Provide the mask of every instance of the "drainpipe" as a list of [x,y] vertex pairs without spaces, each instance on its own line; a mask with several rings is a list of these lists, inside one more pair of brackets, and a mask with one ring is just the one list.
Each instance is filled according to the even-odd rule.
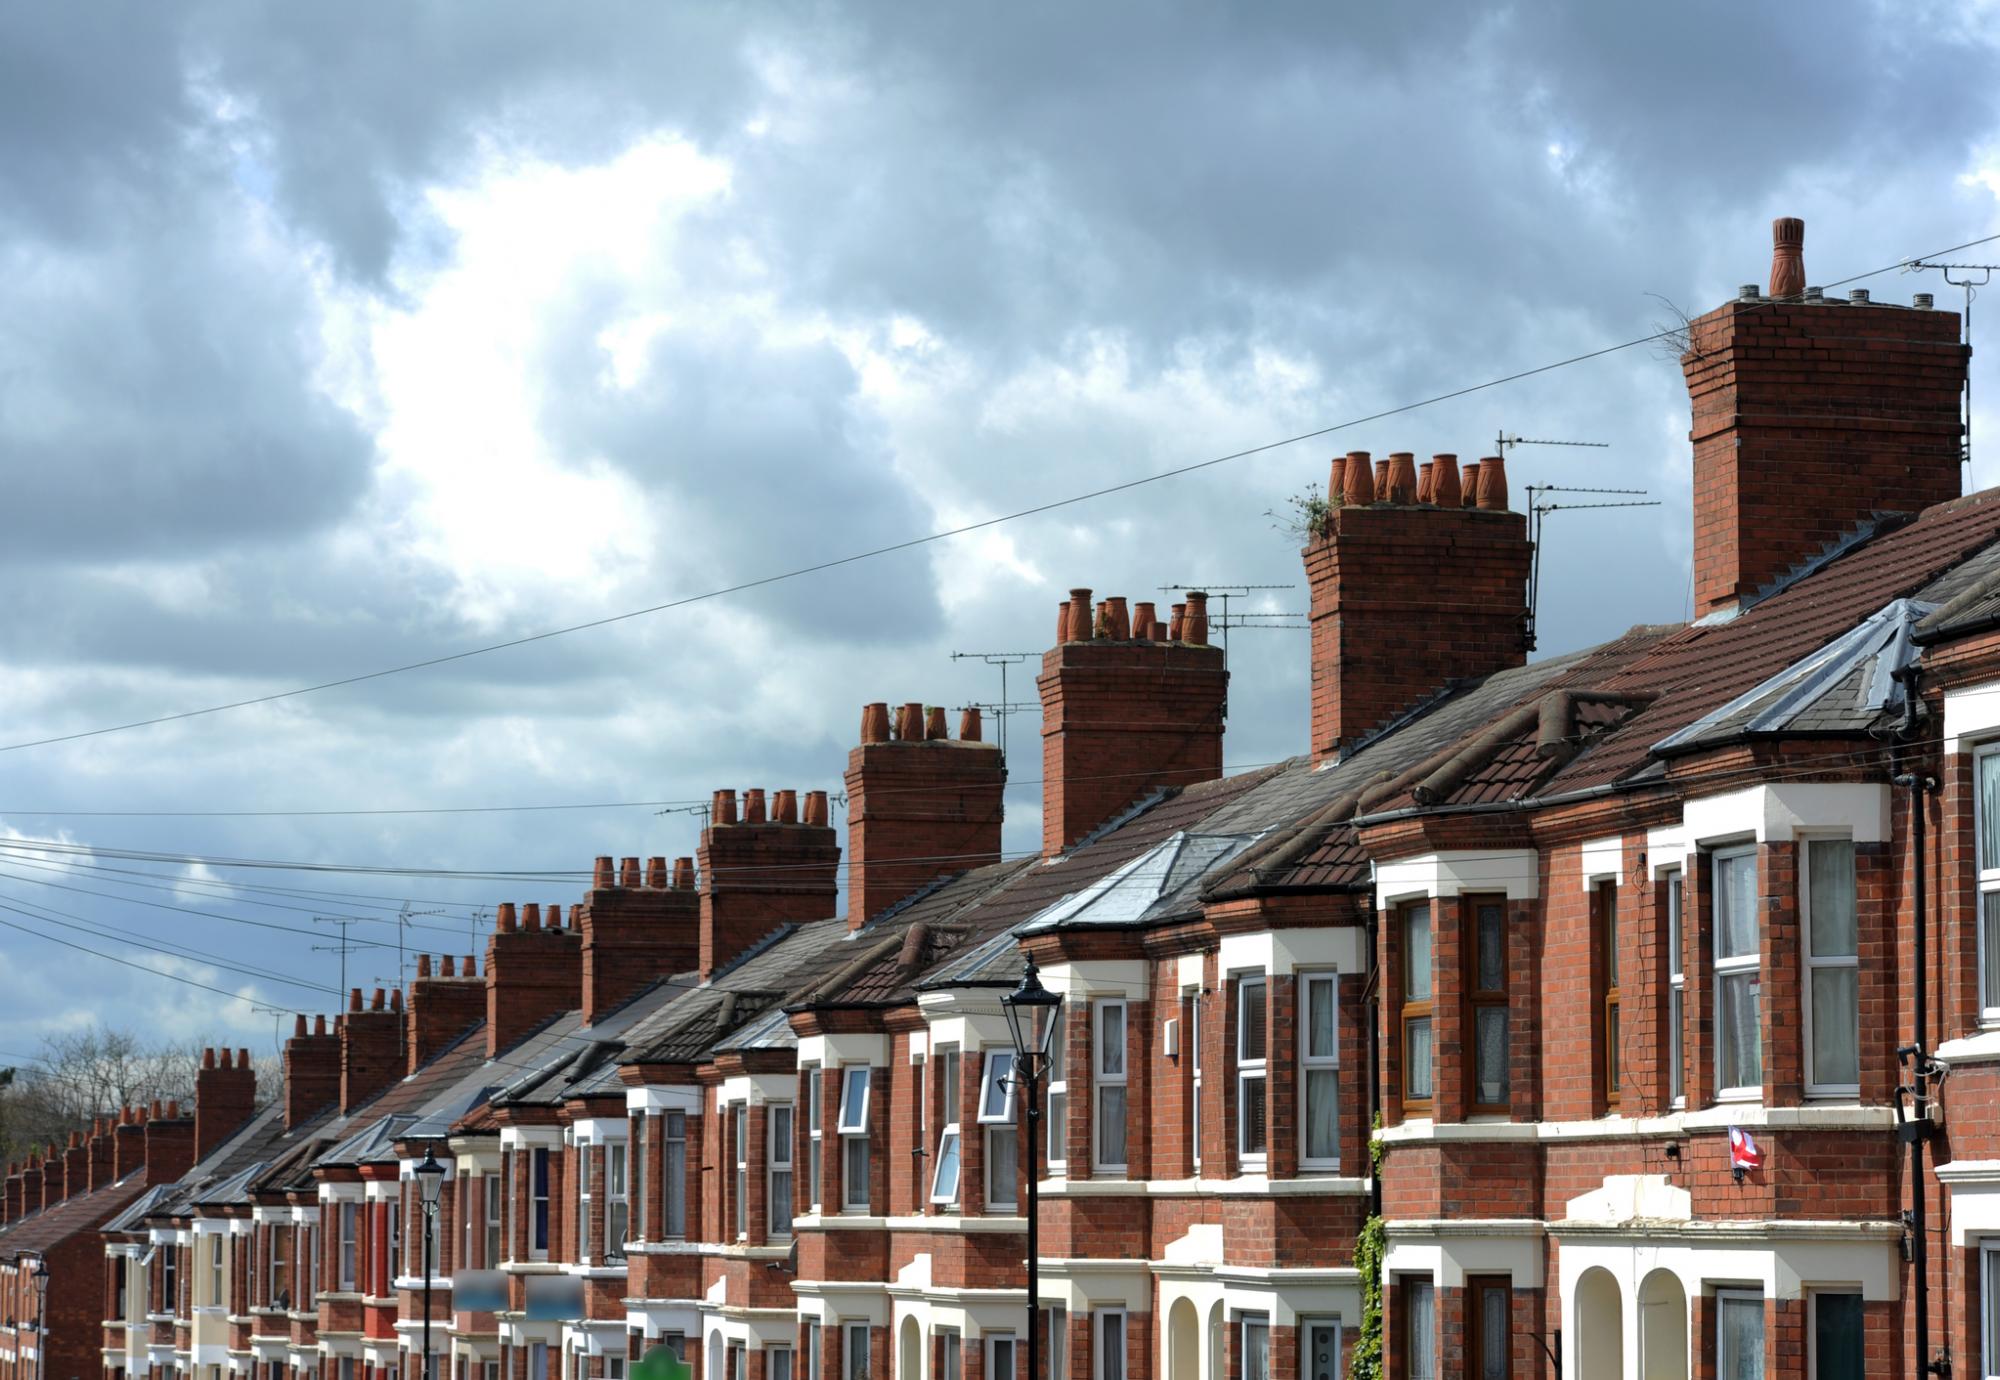
[[[1928,1087],[1935,1066],[1925,1046],[1928,1028],[1927,798],[1937,782],[1905,758],[1907,770],[1893,778],[1893,783],[1909,790],[1914,852],[1914,1032],[1910,1042],[1897,1050],[1899,1064],[1912,1070],[1912,1083],[1898,1087],[1899,1135],[1908,1147],[1912,1202],[1908,1215],[1914,1272],[1914,1339],[1920,1374],[1946,1374],[1949,1364],[1931,1358],[1928,1286],[1928,1237],[1924,1147],[1934,1130],[1929,1115]],[[1919,666],[1913,663],[1894,672],[1905,693],[1905,714],[1899,733],[1906,746],[1917,732]],[[1904,1094],[1911,1097],[1912,1113],[1906,1120],[1900,1115]]]

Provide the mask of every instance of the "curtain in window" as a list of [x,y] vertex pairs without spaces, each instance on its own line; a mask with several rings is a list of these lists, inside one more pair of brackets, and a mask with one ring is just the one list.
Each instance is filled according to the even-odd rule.
[[1980,832],[1978,865],[1981,870],[2000,868],[2000,752],[1979,757],[1979,780],[1978,784]]
[[1430,1023],[1428,1019],[1407,1021],[1406,1025],[1407,1045],[1405,1099],[1429,1099],[1432,1094],[1432,1071],[1433,1061]]
[[1760,980],[1756,973],[1741,973],[1719,977],[1720,1046],[1722,1058],[1720,1075],[1724,1087],[1753,1087],[1761,1084]]
[[1307,1103],[1306,1156],[1312,1159],[1332,1160],[1338,1156],[1337,1117],[1338,1077],[1335,1069],[1312,1069],[1307,1072]]
[[[1851,962],[1814,966],[1811,975],[1813,1078],[1818,1084],[1858,1084],[1858,965]],[[1810,950],[1813,960],[1849,958],[1857,954],[1854,853],[1851,841],[1817,840],[1809,845]]]
[[1508,1010],[1504,1007],[1483,1007],[1476,1010],[1476,1050],[1477,1102],[1487,1105],[1504,1104],[1508,1099]]
[[1407,1311],[1405,1336],[1408,1344],[1409,1380],[1436,1380],[1436,1332],[1435,1299],[1432,1283],[1428,1279],[1411,1282],[1405,1289]]
[[1728,1380],[1764,1380],[1764,1310],[1761,1298],[1726,1297],[1721,1300],[1718,1333],[1722,1364],[1721,1374]]

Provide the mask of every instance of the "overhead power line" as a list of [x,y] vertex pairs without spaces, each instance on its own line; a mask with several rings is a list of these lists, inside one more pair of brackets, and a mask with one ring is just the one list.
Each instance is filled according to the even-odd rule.
[[[241,699],[94,728],[0,745],[0,752],[14,752],[191,719],[280,701],[489,655],[826,572],[1165,481],[1493,389],[1679,335],[1682,329],[1676,326],[1441,392],[1301,433],[1012,511],[1004,514],[651,605],[480,646]],[[1913,259],[1906,254],[1892,263],[1822,284],[1824,289],[1903,269]],[[1995,233],[1914,257],[1933,259],[2000,239]],[[1774,305],[1786,299],[1771,299],[1762,305]]]

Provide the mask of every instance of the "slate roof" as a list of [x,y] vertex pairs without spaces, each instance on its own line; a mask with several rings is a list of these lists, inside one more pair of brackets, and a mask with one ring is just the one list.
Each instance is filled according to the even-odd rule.
[[119,1213],[147,1189],[143,1170],[135,1170],[123,1179],[24,1216],[0,1229],[0,1261],[11,1261],[26,1255],[39,1255],[79,1233],[99,1231],[101,1224]]

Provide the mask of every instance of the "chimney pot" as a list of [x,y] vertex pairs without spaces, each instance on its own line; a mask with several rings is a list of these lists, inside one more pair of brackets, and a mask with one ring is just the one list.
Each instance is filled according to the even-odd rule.
[[1390,502],[1401,505],[1407,505],[1416,501],[1416,478],[1413,453],[1405,452],[1391,453],[1389,461],[1388,486],[1388,497]]
[[923,736],[923,706],[919,703],[904,703],[898,707],[894,727],[896,741],[909,742],[920,740]]
[[1327,495],[1330,504],[1338,504],[1344,501],[1346,466],[1346,458],[1341,455],[1335,455],[1330,461]]
[[[861,743],[876,743],[888,741],[890,736],[888,708],[886,702],[875,702],[863,706],[860,739]],[[1063,617],[1067,617],[1067,603],[1062,606]]]
[[568,920],[568,928],[574,931],[580,928],[582,909],[581,904],[573,904],[569,907]]
[[1506,510],[1508,506],[1508,492],[1504,461],[1504,456],[1487,456],[1481,462],[1480,467],[1477,506],[1485,510]]
[[295,1015],[294,1038],[304,1038],[308,1033],[308,1026],[307,1017],[302,1012]]
[[465,955],[461,967],[461,975],[465,977],[474,977],[478,975],[474,955]]
[[814,827],[827,827],[829,823],[829,801],[827,792],[820,790],[807,792],[805,800],[804,824]]
[[1461,506],[1468,508],[1477,506],[1478,479],[1480,467],[1479,461],[1467,462],[1463,468]]
[[1107,599],[1107,634],[1113,640],[1122,641],[1131,640],[1131,627],[1126,596],[1115,596]]
[[447,955],[440,955],[441,977],[457,977],[455,956]]
[[747,788],[743,794],[744,801],[743,820],[745,824],[762,824],[767,822],[766,803],[766,796],[764,788]]
[[1913,294],[1912,304],[1915,309],[1922,310],[1932,309],[1934,305],[1933,293],[1925,292]]
[[711,808],[711,826],[735,825],[736,821],[736,796],[732,790],[719,790],[714,793]]
[[925,734],[926,740],[945,740],[949,737],[945,709],[941,706],[931,706],[926,711]]
[[680,857],[675,860],[673,879],[674,886],[679,889],[691,889],[695,886],[694,863],[692,857]]
[[1849,301],[1854,304],[1866,304],[1870,302],[1870,290],[1862,288],[1850,289],[1849,296]]
[[248,1049],[239,1047],[237,1054],[237,1067],[240,1069],[247,1069],[251,1066]]
[[1442,508],[1453,509],[1463,507],[1463,497],[1456,453],[1442,453],[1434,455],[1432,465],[1432,501]]
[[202,1055],[201,1066],[205,1069],[212,1069],[217,1067],[217,1061],[216,1050],[212,1047],[205,1047]]
[[327,1019],[324,1014],[316,1014],[314,1018],[313,1035],[323,1037],[328,1034]]
[[668,880],[667,863],[665,856],[653,856],[648,858],[645,884],[650,889],[666,889]]
[[1773,221],[1773,255],[1770,276],[1770,297],[1787,298],[1799,296],[1805,286],[1802,252],[1804,225],[1802,219],[1781,216]]
[[1191,591],[1186,594],[1186,612],[1183,630],[1183,639],[1192,646],[1207,646],[1206,592]]
[[1434,502],[1433,479],[1434,461],[1424,461],[1420,464],[1416,487],[1416,501],[1423,505],[1430,505]]
[[967,742],[981,742],[983,730],[982,723],[982,710],[977,706],[970,706],[961,711],[958,734],[959,740]]
[[431,975],[431,959],[428,953],[417,955],[417,964],[416,975],[418,979],[428,979]]
[[1343,503],[1347,506],[1366,506],[1373,503],[1377,496],[1374,468],[1368,451],[1351,451],[1346,455],[1343,485]]
[[350,990],[349,1008],[350,1012],[360,1012],[363,1008],[362,988],[356,987]]
[[1168,640],[1176,644],[1184,640],[1185,624],[1185,603],[1174,603],[1171,607],[1171,621],[1168,634]]
[[1393,501],[1390,491],[1391,460],[1386,459],[1373,461],[1373,485],[1376,502],[1389,502]]
[[1153,639],[1154,624],[1157,622],[1155,602],[1143,601],[1134,605],[1132,616],[1132,637],[1146,641]]
[[1061,645],[1069,641],[1070,615],[1069,603],[1065,600],[1059,603],[1056,630],[1055,645]]
[[501,902],[497,909],[497,916],[496,927],[499,932],[511,932],[516,929],[517,921],[517,912],[515,903],[509,902]]
[[180,1115],[178,1103],[177,1099],[169,1099],[166,1106],[166,1118],[170,1120],[178,1119]]
[[796,825],[799,821],[797,793],[795,789],[783,789],[776,792],[774,811],[774,821],[779,824]]
[[535,931],[542,928],[542,908],[540,903],[524,903],[522,917],[522,928],[529,931]]
[[403,1006],[403,990],[399,987],[391,990],[389,1008],[393,1011],[401,1011]]
[[1086,588],[1074,588],[1070,591],[1069,620],[1066,641],[1077,642],[1090,640],[1092,631],[1091,589]]
[[1761,294],[1756,284],[1744,284],[1739,287],[1739,300],[1750,301],[1760,300]]
[[381,1011],[386,1009],[386,994],[385,989],[378,987],[373,992],[371,1010]]
[[1097,601],[1095,608],[1095,615],[1092,633],[1093,640],[1109,638],[1109,622],[1108,599]]
[[624,888],[635,889],[639,887],[641,879],[639,858],[635,856],[621,858],[619,878],[619,885]]

